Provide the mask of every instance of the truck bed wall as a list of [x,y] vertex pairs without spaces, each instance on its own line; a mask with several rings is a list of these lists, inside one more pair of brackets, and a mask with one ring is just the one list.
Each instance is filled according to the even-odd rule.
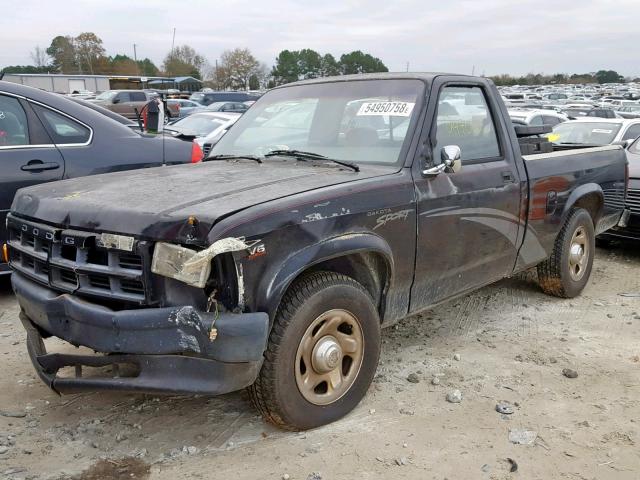
[[[532,155],[523,157],[529,180],[529,209],[527,234],[530,238],[525,243],[532,241],[534,236],[546,256],[540,259],[530,258],[527,263],[534,264],[542,260],[550,255],[556,238],[570,209],[578,200],[586,195],[596,195],[604,200],[603,208],[596,213],[596,232],[611,227],[606,224],[621,213],[626,187],[624,182],[626,158],[624,150],[616,145],[595,148],[570,150],[545,154]],[[530,265],[518,265],[522,268]]]

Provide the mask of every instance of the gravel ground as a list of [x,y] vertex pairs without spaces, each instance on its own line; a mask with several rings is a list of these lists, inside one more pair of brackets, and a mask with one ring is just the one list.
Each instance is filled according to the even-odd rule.
[[331,425],[304,433],[282,432],[262,422],[251,407],[244,392],[215,398],[173,397],[95,393],[58,397],[36,378],[25,349],[25,334],[17,318],[18,308],[6,278],[0,280],[0,351],[3,369],[0,378],[0,478],[17,479],[201,478],[206,479],[444,479],[640,479],[640,250],[636,244],[598,250],[591,281],[581,297],[567,301],[543,295],[536,286],[534,273],[509,279],[405,321],[385,332],[380,368],[366,398],[348,417]]

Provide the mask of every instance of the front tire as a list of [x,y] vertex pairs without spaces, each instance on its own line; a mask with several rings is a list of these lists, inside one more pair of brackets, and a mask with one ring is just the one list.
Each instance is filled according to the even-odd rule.
[[595,250],[595,240],[593,220],[588,212],[581,208],[575,208],[569,213],[568,217],[555,242],[553,251],[549,259],[539,264],[537,268],[539,283],[545,293],[564,298],[572,298],[581,293],[589,279],[593,262]]
[[306,276],[295,282],[285,295],[278,310],[270,336],[263,365],[257,380],[248,390],[253,403],[267,421],[287,430],[303,430],[317,427],[333,422],[350,412],[365,395],[377,368],[380,349],[380,319],[371,297],[364,287],[353,279],[344,275],[328,272],[317,272]]

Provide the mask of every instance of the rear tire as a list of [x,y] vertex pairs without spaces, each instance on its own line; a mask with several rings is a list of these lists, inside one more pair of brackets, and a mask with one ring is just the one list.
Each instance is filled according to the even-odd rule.
[[353,279],[344,275],[328,272],[316,272],[295,281],[282,300],[270,335],[263,365],[257,380],[249,389],[250,399],[266,420],[284,429],[303,430],[317,427],[333,422],[350,412],[365,395],[376,371],[380,349],[380,319],[371,297],[364,287]]
[[551,257],[537,266],[539,284],[545,293],[564,298],[572,298],[581,293],[589,279],[592,267],[595,250],[595,240],[593,220],[588,212],[580,207],[571,210],[565,223],[557,237]]

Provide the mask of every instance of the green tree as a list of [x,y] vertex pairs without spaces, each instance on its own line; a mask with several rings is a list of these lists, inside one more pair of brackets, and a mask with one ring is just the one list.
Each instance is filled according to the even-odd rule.
[[334,56],[328,53],[321,58],[320,76],[323,77],[331,76],[335,76],[340,74],[340,67]]
[[138,60],[138,68],[140,75],[147,76],[156,76],[159,74],[159,70],[157,66],[148,58],[144,58],[143,60]]
[[275,84],[278,85],[294,82],[300,79],[300,71],[298,61],[299,56],[297,51],[284,50],[279,53],[276,59],[276,63],[273,68],[271,73]]
[[16,65],[12,66],[7,66],[1,69],[0,73],[4,73],[8,74],[13,73],[26,73],[30,74],[39,73],[48,73],[52,70],[50,66],[44,66],[40,67],[32,65]]
[[311,49],[304,49],[297,52],[298,62],[298,67],[299,75],[304,79],[310,79],[320,77],[322,69],[322,56],[317,52]]
[[388,69],[380,59],[372,56],[361,51],[357,50],[347,54],[343,54],[340,58],[340,69],[342,74],[372,73],[379,72],[388,72]]
[[78,72],[78,66],[76,60],[76,55],[74,41],[73,37],[69,36],[63,36],[59,35],[53,39],[50,46],[46,49],[46,53],[52,58],[52,69],[60,73],[64,73],[66,74]]
[[120,75],[139,75],[139,65],[131,58],[126,55],[118,54],[110,58],[110,73]]
[[623,83],[624,79],[618,72],[611,70],[600,70],[595,73],[595,77],[598,83],[602,84],[605,83]]

